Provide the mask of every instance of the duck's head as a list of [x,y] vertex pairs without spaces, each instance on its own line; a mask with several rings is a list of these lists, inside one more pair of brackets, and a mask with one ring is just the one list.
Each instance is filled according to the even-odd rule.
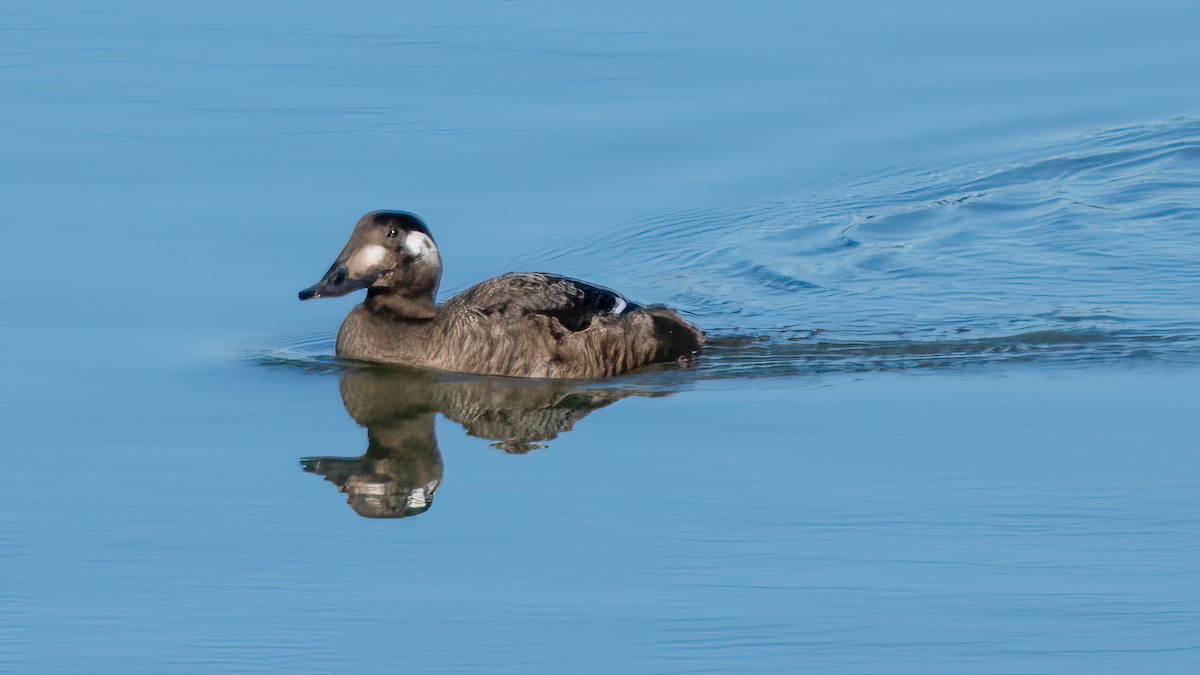
[[367,214],[359,220],[345,247],[321,280],[316,284],[299,292],[300,300],[341,296],[363,288],[368,289],[367,307],[381,311],[389,311],[405,318],[428,318],[434,315],[434,297],[440,282],[442,264],[437,247],[426,225],[415,214],[399,211],[376,211]]

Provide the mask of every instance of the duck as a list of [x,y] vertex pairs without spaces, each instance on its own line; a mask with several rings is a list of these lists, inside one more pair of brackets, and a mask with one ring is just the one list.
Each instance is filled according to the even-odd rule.
[[685,365],[698,355],[706,335],[667,306],[636,304],[612,290],[561,275],[542,273],[510,273],[486,280],[438,304],[435,299],[443,272],[441,254],[428,227],[417,215],[404,211],[372,211],[357,222],[347,244],[319,282],[299,292],[299,300],[336,297],[366,288],[366,299],[351,310],[339,328],[335,350],[338,358],[443,371],[527,378],[594,379],[613,377],[654,363],[675,362]]

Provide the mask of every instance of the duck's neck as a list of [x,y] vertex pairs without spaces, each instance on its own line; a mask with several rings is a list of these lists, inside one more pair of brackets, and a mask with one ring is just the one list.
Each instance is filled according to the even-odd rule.
[[378,315],[402,319],[433,319],[436,315],[437,309],[432,292],[424,291],[402,290],[384,287],[373,287],[368,290],[367,298],[364,303],[368,310]]

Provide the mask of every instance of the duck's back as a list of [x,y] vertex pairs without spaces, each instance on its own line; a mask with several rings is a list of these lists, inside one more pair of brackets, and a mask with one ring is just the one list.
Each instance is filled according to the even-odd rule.
[[534,315],[553,317],[569,330],[576,331],[584,329],[597,317],[617,316],[640,308],[612,290],[566,277],[540,273],[509,273],[483,282],[455,296],[445,303],[444,308],[447,312],[480,314],[498,319],[527,318]]
[[[611,290],[560,276],[532,273],[502,275],[477,285],[448,300],[424,327],[413,321],[398,322],[391,330],[408,336],[392,335],[383,340],[393,347],[374,345],[368,360],[402,363],[454,371],[526,377],[577,378],[605,377],[619,374],[651,363],[689,358],[699,351],[704,335],[666,307],[635,305]],[[377,325],[355,329],[360,341],[385,328]],[[339,355],[344,349],[339,337]]]

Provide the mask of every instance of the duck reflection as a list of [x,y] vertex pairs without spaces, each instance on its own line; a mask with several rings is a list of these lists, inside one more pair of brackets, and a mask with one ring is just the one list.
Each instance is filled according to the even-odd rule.
[[492,446],[511,454],[523,454],[541,447],[593,411],[631,395],[662,396],[671,392],[589,387],[568,382],[475,377],[401,369],[370,369],[349,372],[341,377],[340,388],[346,411],[367,430],[368,448],[362,457],[313,457],[300,460],[304,470],[324,477],[346,495],[349,505],[359,515],[371,518],[404,518],[428,511],[443,477],[444,468],[435,433],[434,419],[437,412],[464,427],[470,435],[495,441]]

